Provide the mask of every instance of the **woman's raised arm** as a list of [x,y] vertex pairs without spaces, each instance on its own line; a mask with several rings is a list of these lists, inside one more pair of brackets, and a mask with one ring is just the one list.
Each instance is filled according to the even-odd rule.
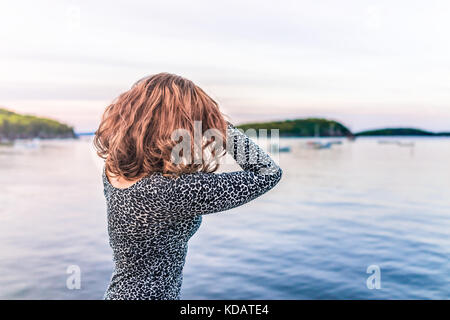
[[170,196],[174,202],[174,213],[184,215],[197,215],[208,214],[223,211],[237,207],[257,198],[271,189],[280,181],[282,174],[281,168],[275,163],[271,157],[247,136],[230,124],[228,124],[227,133],[227,150],[237,162],[243,170],[235,172],[215,174],[216,173],[199,173],[182,175],[178,179],[174,180],[170,190]]

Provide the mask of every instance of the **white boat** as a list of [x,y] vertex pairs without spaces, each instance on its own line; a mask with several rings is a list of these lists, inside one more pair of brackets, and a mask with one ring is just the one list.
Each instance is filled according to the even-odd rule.
[[310,141],[306,142],[306,147],[309,149],[329,149],[334,144],[331,142],[327,142],[325,143],[317,141]]
[[14,141],[14,148],[23,149],[36,149],[40,147],[40,140],[39,138],[35,138],[33,139],[23,139],[25,140],[19,139]]
[[384,144],[397,145],[403,147],[413,147],[415,146],[415,142],[412,141],[408,142],[404,142],[397,140],[379,140],[378,143],[380,144]]

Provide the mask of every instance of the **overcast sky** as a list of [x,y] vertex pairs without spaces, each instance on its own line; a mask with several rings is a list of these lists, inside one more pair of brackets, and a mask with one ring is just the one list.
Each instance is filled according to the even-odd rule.
[[316,116],[324,116],[341,121],[354,130],[388,126],[413,126],[434,130],[450,130],[450,1],[384,1],[350,0],[333,1],[264,0],[252,1],[168,1],[4,1],[0,2],[0,105],[16,111],[48,116],[70,123],[80,131],[95,130],[104,108],[118,95],[144,76],[164,71],[185,76],[206,90],[236,123],[254,121]]

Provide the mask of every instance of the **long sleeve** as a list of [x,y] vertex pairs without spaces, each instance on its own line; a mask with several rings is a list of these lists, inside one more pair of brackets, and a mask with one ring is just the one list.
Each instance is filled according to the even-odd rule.
[[228,210],[242,205],[251,201],[265,193],[271,189],[280,181],[282,174],[281,168],[271,159],[269,155],[256,144],[248,137],[229,123],[227,130],[227,152],[230,153],[243,170],[235,172],[215,174],[216,173],[202,173],[188,174],[180,177],[175,181],[171,187],[171,197],[176,200],[176,205],[172,208],[177,214],[186,215],[197,215],[208,214]]
[[103,174],[104,192],[106,198],[109,241],[113,251],[114,271],[104,298],[109,299],[179,299],[183,276],[188,241],[201,225],[201,215],[227,210],[244,204],[258,197],[274,187],[281,178],[282,172],[272,159],[249,138],[229,124],[227,131],[227,150],[241,167],[242,171],[227,173],[204,173],[182,174],[177,178],[165,176],[159,172],[147,175],[136,182],[130,187],[122,189],[116,188],[110,184],[104,170]]

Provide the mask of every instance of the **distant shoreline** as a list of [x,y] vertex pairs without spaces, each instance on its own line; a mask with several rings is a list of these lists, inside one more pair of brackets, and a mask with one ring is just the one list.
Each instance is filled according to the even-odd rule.
[[384,129],[369,130],[363,131],[355,134],[355,136],[360,137],[366,136],[387,137],[394,137],[392,136],[400,137],[404,136],[415,137],[419,136],[426,137],[441,137],[450,136],[450,132],[434,132],[413,128],[382,128]]
[[317,137],[346,137],[350,138],[367,137],[450,137],[450,132],[434,132],[413,128],[403,127],[405,128],[385,128],[361,131],[354,133],[344,125],[342,123],[332,120],[320,118],[307,118],[305,119],[287,120],[283,121],[269,122],[251,123],[239,125],[236,127],[243,129],[245,131],[251,129],[259,130],[257,129],[266,129],[270,132],[270,129],[279,129],[279,133],[280,137]]
[[[263,133],[259,130],[267,130],[267,134],[270,135],[272,129],[278,129],[280,137],[303,137],[307,138],[334,137],[346,137],[352,139],[360,137],[450,137],[450,131],[446,132],[435,132],[423,130],[415,128],[385,128],[361,131],[355,133],[343,124],[337,121],[323,118],[303,118],[301,119],[291,119],[282,121],[262,122],[256,122],[237,125],[235,126],[247,132],[247,130],[255,130],[254,134]],[[81,132],[75,132],[72,126],[64,124],[52,119],[38,117],[30,115],[22,115],[9,110],[0,108],[0,141],[4,144],[15,140],[32,139],[36,138],[43,139],[75,139],[82,136],[91,136],[95,135],[95,131]]]
[[[271,129],[279,129],[280,137],[287,138],[307,138],[352,137],[356,138],[367,137],[420,137],[450,137],[450,132],[435,132],[427,131],[415,128],[388,128],[360,131],[362,132],[353,133],[343,125],[336,121],[324,119],[298,119],[296,120],[288,120],[284,122],[289,122],[302,121],[303,124],[314,125],[314,132],[312,135],[310,130],[308,130],[306,126],[303,128],[299,128],[304,130],[304,134],[299,134],[292,130],[287,129],[283,127],[283,122],[270,122],[252,123],[237,125],[236,127],[244,130],[255,129],[257,133],[259,129],[267,129],[269,134]],[[330,134],[330,126],[340,128],[344,128],[339,134]],[[91,136],[95,135],[95,132],[75,132],[75,136]],[[315,128],[317,124],[318,129]]]
[[[236,125],[236,127],[245,131],[255,129],[257,134],[259,129],[266,129],[270,135],[270,129],[279,129],[280,137],[286,138],[290,137],[294,138],[299,137],[308,138],[331,137],[420,137],[450,137],[450,132],[434,132],[413,128],[388,128],[369,130],[354,133],[342,124],[336,121],[325,119],[308,118],[306,119],[301,119],[271,122],[250,123],[246,124]],[[94,131],[90,132],[75,132],[75,136],[90,136],[95,135]]]

